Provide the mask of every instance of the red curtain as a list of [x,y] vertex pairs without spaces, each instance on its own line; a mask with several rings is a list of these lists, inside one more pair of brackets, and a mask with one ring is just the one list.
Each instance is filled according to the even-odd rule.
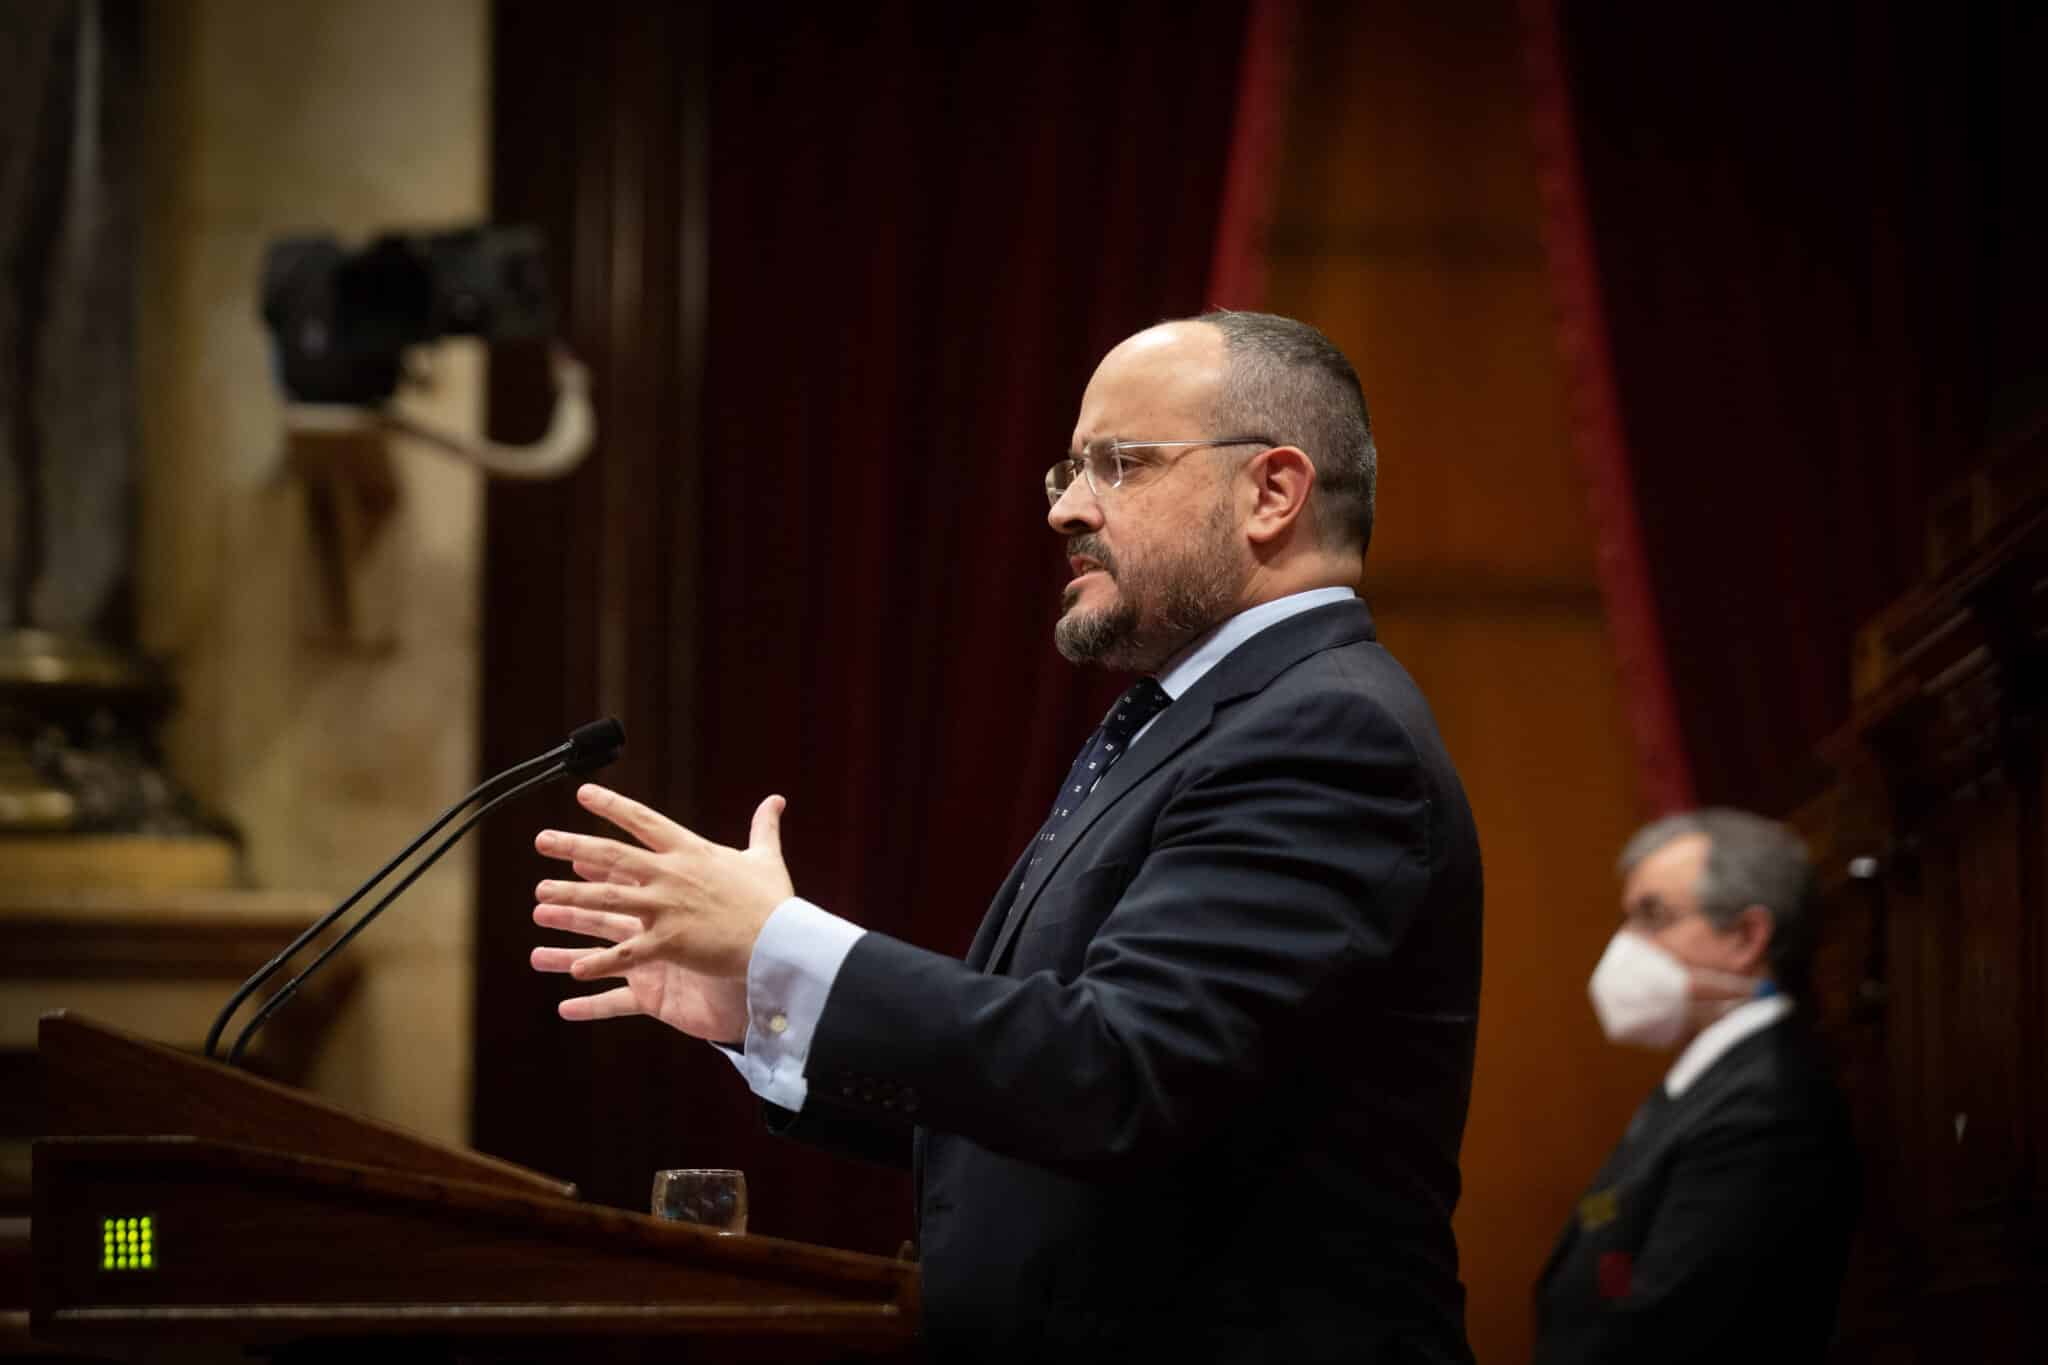
[[1601,302],[1599,269],[1594,259],[1587,195],[1553,0],[1524,0],[1528,24],[1534,136],[1540,150],[1539,179],[1545,236],[1560,319],[1559,335],[1571,391],[1571,412],[1596,536],[1596,568],[1607,615],[1628,726],[1638,756],[1638,788],[1646,805],[1661,812],[1692,806],[1696,787],[1681,731],[1664,636],[1649,582],[1647,557],[1615,385],[1612,346]]
[[1208,298],[1210,306],[1235,309],[1259,309],[1264,303],[1268,236],[1274,204],[1274,181],[1279,167],[1293,49],[1301,13],[1296,0],[1252,0],[1237,97],[1237,107],[1210,275]]
[[1644,753],[1644,790],[1658,807],[1698,798],[1782,807],[1810,789],[1812,747],[1847,718],[1854,630],[1920,575],[1929,500],[1974,465],[2019,441],[2042,414],[2048,358],[2037,319],[2048,292],[2041,242],[2048,220],[2030,146],[2040,124],[2025,63],[2040,50],[2038,6],[1891,3],[1671,6],[1527,0],[1539,130],[1545,137],[1546,215],[1591,487],[1612,626]]
[[[632,738],[616,781],[715,838],[739,842],[760,796],[786,794],[785,846],[799,892],[865,925],[943,950],[963,951],[991,893],[1120,681],[1071,669],[1050,644],[1063,560],[1045,519],[1042,471],[1065,447],[1081,391],[1100,354],[1129,331],[1206,304],[1246,45],[1246,4],[815,6],[797,21],[782,6],[580,7],[573,25],[552,7],[505,3],[499,10],[499,217],[547,225],[572,339],[598,375],[602,447],[562,490],[494,488],[488,514],[485,758],[508,761],[589,712],[616,710]],[[534,823],[501,821],[486,848],[479,929],[477,1145],[578,1180],[595,1199],[638,1205],[657,1165],[735,1165],[749,1170],[759,1231],[890,1252],[909,1230],[906,1184],[767,1137],[725,1060],[640,1023],[572,1029],[551,1017],[560,986],[526,972]],[[517,378],[494,371],[494,419],[503,431],[534,419]],[[545,117],[516,90],[567,90]]]

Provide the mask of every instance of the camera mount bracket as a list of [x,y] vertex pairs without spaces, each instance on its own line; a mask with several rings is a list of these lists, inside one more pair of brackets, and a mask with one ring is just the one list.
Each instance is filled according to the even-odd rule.
[[405,412],[396,400],[374,407],[332,404],[287,403],[284,410],[288,436],[306,434],[317,438],[345,434],[379,434],[407,436],[475,465],[494,477],[527,480],[553,479],[571,472],[587,455],[596,435],[588,369],[563,346],[550,345],[550,370],[555,390],[555,401],[547,429],[539,440],[526,445],[510,445],[447,430]]
[[549,350],[555,397],[547,429],[537,442],[513,446],[446,429],[405,412],[396,399],[377,405],[288,403],[284,406],[285,450],[291,473],[303,482],[307,495],[314,574],[324,606],[322,632],[359,649],[389,644],[378,607],[384,595],[362,573],[386,525],[398,511],[404,496],[391,448],[395,438],[410,438],[500,478],[533,481],[564,477],[586,459],[596,436],[588,370],[558,343]]

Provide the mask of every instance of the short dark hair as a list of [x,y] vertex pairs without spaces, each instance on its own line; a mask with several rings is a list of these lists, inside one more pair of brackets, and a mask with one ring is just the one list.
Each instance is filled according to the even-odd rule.
[[1679,838],[1699,833],[1710,842],[1696,891],[1704,916],[1718,929],[1728,929],[1746,907],[1759,904],[1772,914],[1773,930],[1768,956],[1774,978],[1783,989],[1796,993],[1805,989],[1817,936],[1817,882],[1805,845],[1788,826],[1748,812],[1725,808],[1708,808],[1671,815],[1646,825],[1629,840],[1619,859],[1619,870],[1625,878],[1638,864]]
[[1217,309],[1193,319],[1217,328],[1225,337],[1229,368],[1211,421],[1234,434],[1255,434],[1303,449],[1314,463],[1317,478],[1312,499],[1325,542],[1354,543],[1362,555],[1372,536],[1376,490],[1376,450],[1366,404],[1356,370],[1326,335],[1309,324],[1272,314]]

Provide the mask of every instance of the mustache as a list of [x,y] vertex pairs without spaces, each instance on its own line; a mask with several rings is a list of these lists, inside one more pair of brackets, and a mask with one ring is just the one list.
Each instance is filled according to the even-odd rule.
[[1117,567],[1112,551],[1093,533],[1083,533],[1069,538],[1066,548],[1069,557],[1087,558],[1097,563],[1113,578],[1117,576]]

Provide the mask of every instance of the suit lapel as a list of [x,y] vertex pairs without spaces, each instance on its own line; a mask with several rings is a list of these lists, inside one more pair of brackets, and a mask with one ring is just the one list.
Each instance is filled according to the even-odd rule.
[[1611,1196],[1653,1148],[1664,1129],[1675,1121],[1678,1102],[1667,1095],[1660,1082],[1634,1114],[1622,1138],[1610,1152],[1580,1201],[1575,1205],[1537,1283],[1547,1285],[1579,1237],[1583,1235],[1586,1202],[1604,1195]]
[[[1588,1187],[1588,1197],[1618,1189],[1664,1146],[1670,1134],[1697,1124],[1720,1103],[1726,1088],[1736,1083],[1768,1055],[1774,1031],[1791,1023],[1783,1017],[1739,1040],[1698,1075],[1681,1096],[1669,1096],[1660,1082],[1632,1117],[1627,1129]],[[1583,1233],[1580,1206],[1575,1206],[1537,1282],[1547,1288]]]
[[1037,845],[1035,840],[1025,847],[994,896],[965,959],[967,966],[983,971],[992,959],[993,946],[1030,864],[1029,860]]
[[998,970],[1034,902],[1071,851],[1115,802],[1153,774],[1162,764],[1206,730],[1213,714],[1213,705],[1195,698],[1193,689],[1187,697],[1168,707],[1122,758],[1102,778],[1057,840],[1034,868],[1030,865],[1031,847],[1020,860],[1021,879],[987,963],[987,970]]
[[1567,1220],[1537,1280],[1539,1299],[1552,1282],[1558,1270],[1579,1234],[1578,1217],[1575,1209]]

